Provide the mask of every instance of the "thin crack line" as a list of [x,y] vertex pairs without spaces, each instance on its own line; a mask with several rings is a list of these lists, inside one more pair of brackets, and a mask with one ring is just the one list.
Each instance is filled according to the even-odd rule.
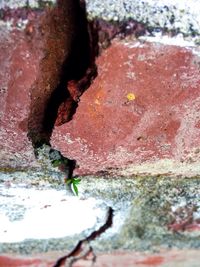
[[[106,222],[97,230],[93,231],[89,236],[79,241],[73,250],[68,254],[59,258],[53,266],[54,267],[60,267],[65,263],[67,259],[72,258],[68,266],[71,267],[72,267],[73,263],[74,263],[79,260],[86,258],[91,252],[93,255],[92,262],[94,263],[96,260],[96,256],[93,251],[93,249],[89,244],[89,242],[93,241],[108,229],[112,226],[113,222],[113,217],[114,211],[110,206],[108,209]],[[86,250],[85,248],[86,246]]]

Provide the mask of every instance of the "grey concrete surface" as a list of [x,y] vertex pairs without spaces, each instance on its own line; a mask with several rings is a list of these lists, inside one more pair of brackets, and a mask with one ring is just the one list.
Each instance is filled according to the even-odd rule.
[[[13,173],[1,173],[0,183],[0,253],[16,253],[29,254],[35,252],[43,252],[55,250],[72,249],[79,240],[86,237],[105,223],[108,207],[112,207],[114,211],[113,225],[91,244],[96,251],[112,251],[116,249],[132,249],[142,251],[151,251],[174,247],[189,249],[200,248],[200,181],[199,177],[177,179],[166,177],[132,177],[128,179],[124,177],[83,177],[79,189],[79,196],[75,197],[69,193],[61,182],[51,175],[46,178],[38,173],[17,172]],[[177,227],[177,231],[172,230]]]
[[110,21],[121,21],[131,19],[144,23],[148,27],[164,29],[177,32],[180,32],[187,35],[200,34],[200,2],[197,0],[189,0],[191,1],[183,0],[143,0],[144,1],[138,0],[86,0],[88,16],[92,19],[98,17]]

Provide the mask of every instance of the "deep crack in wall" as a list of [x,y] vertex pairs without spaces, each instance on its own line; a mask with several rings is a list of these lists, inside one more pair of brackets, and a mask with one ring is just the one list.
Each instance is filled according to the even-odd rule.
[[[80,5],[79,0],[73,0],[69,1],[59,0],[56,7],[53,9],[49,8],[47,12],[43,15],[35,28],[34,36],[35,40],[39,39],[43,40],[42,46],[38,48],[42,58],[40,65],[40,73],[33,84],[31,92],[31,104],[28,122],[28,136],[32,142],[34,149],[44,144],[49,144],[52,131],[57,118],[60,118],[57,124],[61,124],[70,120],[75,112],[78,105],[78,99],[83,90],[81,86],[76,86],[76,84],[86,73],[86,71],[91,64],[91,55],[90,42],[84,5]],[[68,84],[69,80],[73,85],[70,91]]]

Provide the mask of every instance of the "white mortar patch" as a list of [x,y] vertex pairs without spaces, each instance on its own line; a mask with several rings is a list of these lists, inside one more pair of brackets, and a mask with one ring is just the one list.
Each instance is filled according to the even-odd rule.
[[106,210],[99,207],[103,203],[93,198],[83,199],[72,196],[66,196],[66,190],[60,191],[52,189],[42,190],[19,187],[10,187],[0,186],[0,242],[20,242],[26,239],[38,239],[59,238],[81,233],[83,231],[94,227],[100,219],[104,224]]

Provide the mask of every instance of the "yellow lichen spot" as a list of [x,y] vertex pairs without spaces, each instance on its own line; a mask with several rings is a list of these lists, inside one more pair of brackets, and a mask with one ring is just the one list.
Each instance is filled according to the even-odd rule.
[[131,101],[135,100],[136,97],[135,96],[133,93],[129,93],[127,94],[127,98],[130,102]]
[[100,105],[100,102],[97,98],[95,101],[95,104]]

